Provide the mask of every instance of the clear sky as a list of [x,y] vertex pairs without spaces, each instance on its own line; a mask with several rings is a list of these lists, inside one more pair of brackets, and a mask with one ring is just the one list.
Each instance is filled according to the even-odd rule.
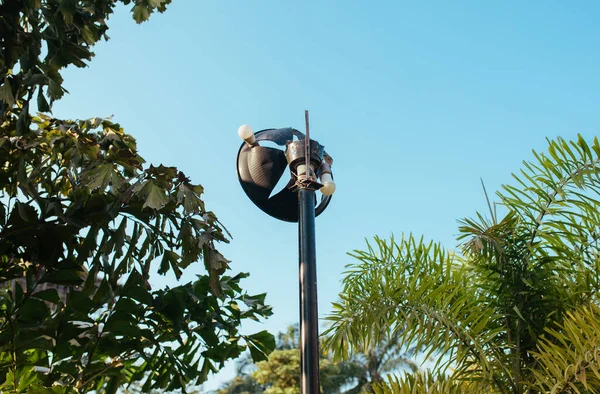
[[[205,187],[205,201],[234,235],[231,244],[220,248],[231,261],[232,270],[251,272],[244,286],[251,292],[266,292],[275,315],[263,324],[243,327],[247,332],[265,328],[275,333],[298,320],[297,257],[297,229],[294,224],[279,222],[256,209],[242,191],[235,172],[235,159],[240,142],[236,130],[244,122],[256,130],[291,126],[303,130],[305,108],[310,111],[311,136],[321,142],[334,159],[333,168],[338,189],[328,210],[317,219],[317,247],[320,315],[326,315],[337,295],[344,266],[352,261],[345,253],[363,246],[365,238],[412,232],[441,242],[449,248],[456,248],[457,220],[487,209],[479,178],[483,178],[490,193],[511,180],[511,173],[518,171],[522,160],[532,158],[531,149],[544,150],[546,137],[574,139],[579,132],[589,140],[598,134],[600,123],[600,3],[596,1],[452,1],[419,2],[334,0],[301,2],[278,0],[234,1],[175,0],[165,14],[154,15],[148,23],[137,26],[123,7],[110,20],[109,42],[98,45],[95,58],[87,69],[70,69],[65,72],[66,88],[72,93],[54,106],[57,117],[80,118],[111,115],[138,139],[140,154],[153,164],[175,165]],[[205,386],[212,389],[232,373],[232,367]],[[154,277],[154,287],[174,284],[172,278]],[[189,268],[187,278],[192,278],[200,264]]]

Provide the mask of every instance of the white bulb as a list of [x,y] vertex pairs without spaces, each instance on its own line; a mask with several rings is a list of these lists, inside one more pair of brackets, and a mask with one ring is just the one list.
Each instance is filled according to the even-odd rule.
[[323,186],[320,190],[323,194],[327,196],[331,196],[335,191],[336,185],[335,187],[335,183],[333,180],[331,173],[327,172],[321,175],[321,182]]
[[245,125],[241,125],[238,129],[238,133],[239,137],[245,141],[250,144],[252,144],[255,142],[255,138],[253,129],[248,125],[244,124]]
[[335,182],[331,181],[327,181],[329,182],[325,182],[323,186],[320,190],[322,193],[323,194],[327,196],[330,196],[335,192],[336,188]]

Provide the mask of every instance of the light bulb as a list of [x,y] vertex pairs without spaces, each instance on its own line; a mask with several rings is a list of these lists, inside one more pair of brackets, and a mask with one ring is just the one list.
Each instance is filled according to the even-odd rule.
[[254,144],[255,142],[255,138],[253,129],[248,125],[244,124],[245,125],[241,125],[238,129],[238,133],[239,137],[249,144]]
[[335,191],[336,187],[335,182],[326,182],[320,190],[322,193],[323,194],[327,196],[331,196]]
[[320,190],[324,195],[329,196],[330,196],[335,192],[336,188],[335,182],[334,182],[330,173],[323,173],[321,176],[321,182],[323,185]]

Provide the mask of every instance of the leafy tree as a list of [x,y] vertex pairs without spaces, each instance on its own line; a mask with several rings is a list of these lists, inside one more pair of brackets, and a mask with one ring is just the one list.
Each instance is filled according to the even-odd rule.
[[217,391],[217,394],[252,394],[263,393],[266,389],[265,385],[258,383],[251,375],[247,374],[242,374],[235,377],[221,389]]
[[490,218],[481,214],[461,222],[459,239],[462,246],[460,252],[449,252],[439,245],[411,236],[386,241],[378,238],[363,251],[356,251],[352,254],[356,259],[344,278],[341,299],[329,318],[332,324],[328,334],[328,344],[336,354],[345,357],[373,337],[377,338],[389,332],[401,332],[404,343],[439,358],[431,374],[415,374],[391,380],[388,386],[381,386],[376,392],[420,393],[473,392],[516,393],[545,391],[593,393],[600,392],[598,294],[600,274],[600,200],[600,145],[596,138],[591,145],[580,137],[574,143],[561,140],[549,141],[548,153],[534,153],[535,161],[524,163],[524,170],[514,178],[518,186],[504,186],[498,197],[506,213],[500,220],[490,203]]
[[[249,358],[242,358],[238,363],[238,375],[222,389],[218,390],[216,394],[252,394],[256,393],[279,394],[291,394],[300,393],[300,369],[299,330],[298,325],[290,325],[286,331],[278,333],[276,350],[271,353],[267,360],[259,362],[254,365]],[[323,393],[340,393],[343,386],[353,383],[364,372],[361,366],[351,361],[343,363],[334,364],[330,358],[322,355],[320,359],[321,375],[321,385]]]
[[[224,275],[230,263],[216,248],[219,242],[228,242],[228,234],[212,212],[206,209],[201,198],[202,188],[172,166],[144,166],[144,160],[137,151],[135,140],[113,121],[99,118],[77,121],[56,119],[50,115],[51,105],[65,93],[60,71],[71,64],[82,68],[92,56],[91,47],[106,34],[108,19],[117,3],[132,4],[134,20],[142,23],[153,11],[164,11],[170,0],[0,0],[0,232],[0,392],[13,393],[115,392],[122,385],[143,379],[142,389],[185,390],[185,385],[200,382],[249,346],[254,359],[264,359],[276,342],[266,331],[244,336],[238,331],[243,320],[264,318],[272,312],[264,303],[265,294],[252,296],[243,291],[239,283],[248,274]],[[172,273],[179,279],[184,269],[202,259],[206,271],[194,281],[171,288],[152,290],[148,282],[151,272]],[[29,114],[34,96],[39,115]]]
[[[223,388],[217,391],[218,394],[252,394],[256,393],[277,394],[300,394],[300,353],[298,348],[293,349],[279,349],[274,351],[269,355],[268,360],[258,362],[254,369],[248,369],[244,370]],[[323,393],[341,393],[344,386],[355,384],[359,377],[363,376],[364,372],[361,366],[352,362],[346,362],[334,364],[330,358],[322,356],[320,360],[320,370],[321,388]]]
[[[238,375],[222,389],[217,393],[221,394],[268,393],[276,394],[283,393],[299,393],[300,375],[299,331],[297,325],[292,325],[284,332],[278,334],[277,349],[269,356],[268,360],[257,363],[255,368],[246,357],[238,365]],[[392,338],[375,346],[371,346],[354,355],[351,359],[343,362],[334,362],[331,356],[322,355],[320,362],[322,389],[324,393],[357,393],[373,382],[381,382],[384,372],[394,371],[401,367],[407,366],[415,371],[416,367],[405,355],[400,353],[395,339]]]
[[[264,394],[300,394],[300,352],[298,348],[286,350],[275,350],[269,356],[268,360],[259,362],[256,364],[257,369],[252,373],[252,378],[258,383],[266,387]],[[323,356],[320,359],[320,375],[321,389],[323,393],[341,393],[344,386],[351,384],[359,378],[363,373],[361,366],[351,362],[334,364],[330,358]]]

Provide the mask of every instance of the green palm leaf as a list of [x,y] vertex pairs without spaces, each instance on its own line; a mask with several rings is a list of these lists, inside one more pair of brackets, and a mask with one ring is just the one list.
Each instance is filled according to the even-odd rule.
[[595,307],[600,279],[600,145],[596,138],[590,145],[581,137],[571,143],[561,139],[550,142],[546,153],[533,152],[534,161],[523,163],[523,171],[514,176],[515,184],[504,186],[498,196],[504,215],[501,219],[488,200],[491,218],[479,214],[460,221],[460,253],[449,253],[439,245],[409,236],[387,241],[378,238],[363,251],[356,251],[351,254],[355,259],[346,272],[340,297],[328,319],[331,325],[327,332],[327,343],[338,357],[343,358],[366,342],[400,333],[403,345],[438,359],[431,375],[410,375],[392,380],[379,388],[385,392],[486,392],[480,391],[523,393],[527,390],[539,391],[600,392],[600,383],[597,379],[597,334],[600,330]]

